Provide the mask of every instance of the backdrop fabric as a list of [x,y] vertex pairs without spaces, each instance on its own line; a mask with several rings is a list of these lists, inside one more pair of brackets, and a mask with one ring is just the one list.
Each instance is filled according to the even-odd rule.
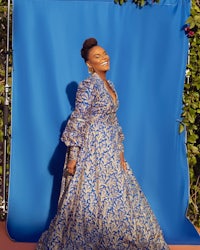
[[75,94],[79,83],[88,76],[87,68],[80,55],[80,50],[85,39],[94,36],[107,51],[111,58],[111,69],[108,74],[108,78],[113,81],[118,92],[120,103],[118,116],[125,135],[125,156],[144,192],[163,230],[167,243],[172,244],[200,244],[200,238],[194,227],[186,217],[189,194],[189,182],[185,140],[185,132],[179,134],[179,123],[181,119],[182,107],[182,97],[188,47],[188,40],[182,28],[190,12],[190,2],[186,0],[161,0],[159,4],[148,5],[143,8],[139,8],[129,1],[122,6],[114,4],[113,0],[72,0],[14,0],[13,35],[13,42],[14,70],[13,74],[11,163],[7,227],[11,238],[17,241],[37,241],[40,235],[48,226],[56,211],[66,147],[60,140],[66,122],[74,107]]

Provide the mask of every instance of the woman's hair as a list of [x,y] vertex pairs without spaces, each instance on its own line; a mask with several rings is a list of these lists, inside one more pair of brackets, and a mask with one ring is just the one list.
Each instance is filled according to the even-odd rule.
[[89,51],[92,47],[97,46],[98,43],[96,39],[94,38],[89,38],[85,40],[82,47],[81,51],[81,55],[82,57],[85,61],[85,63],[88,59]]

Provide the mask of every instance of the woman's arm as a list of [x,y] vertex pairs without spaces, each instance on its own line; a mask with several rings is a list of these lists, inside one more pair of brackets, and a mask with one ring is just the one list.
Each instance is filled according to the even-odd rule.
[[92,85],[90,81],[86,80],[82,82],[79,85],[76,96],[76,100],[75,109],[71,115],[66,126],[61,138],[61,140],[65,143],[68,148],[68,158],[67,165],[68,173],[73,174],[75,173],[75,168],[78,157],[79,152],[84,140],[85,136],[85,131],[87,123],[87,119],[89,115],[89,111],[91,107],[91,103],[93,98],[92,93]]

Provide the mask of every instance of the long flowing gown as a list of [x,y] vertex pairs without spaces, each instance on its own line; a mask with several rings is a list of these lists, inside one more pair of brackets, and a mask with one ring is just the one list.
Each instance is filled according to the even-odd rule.
[[[123,143],[124,137],[116,116],[116,112],[118,108],[118,100],[114,101],[98,75],[95,73],[87,79],[81,82],[77,92],[75,109],[73,112],[63,133],[62,138],[67,147],[78,147],[79,151],[77,160],[75,176],[71,177],[63,176],[61,191],[57,214],[52,221],[48,230],[43,233],[37,245],[37,250],[123,250],[127,249],[156,250],[165,250],[169,249],[165,241],[159,225],[143,193],[128,164],[127,165],[127,171],[124,171],[120,162],[120,152],[123,151]],[[110,86],[116,94],[113,84],[109,81]],[[64,172],[65,173],[66,164],[65,163]]]

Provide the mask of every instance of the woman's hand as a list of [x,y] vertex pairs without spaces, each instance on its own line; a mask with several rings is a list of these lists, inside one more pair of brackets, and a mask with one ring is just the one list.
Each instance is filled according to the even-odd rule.
[[73,175],[75,174],[76,166],[76,160],[69,160],[67,164],[67,170],[68,174]]
[[125,162],[124,156],[124,152],[120,152],[120,160],[122,168],[126,171],[127,169],[126,160]]

